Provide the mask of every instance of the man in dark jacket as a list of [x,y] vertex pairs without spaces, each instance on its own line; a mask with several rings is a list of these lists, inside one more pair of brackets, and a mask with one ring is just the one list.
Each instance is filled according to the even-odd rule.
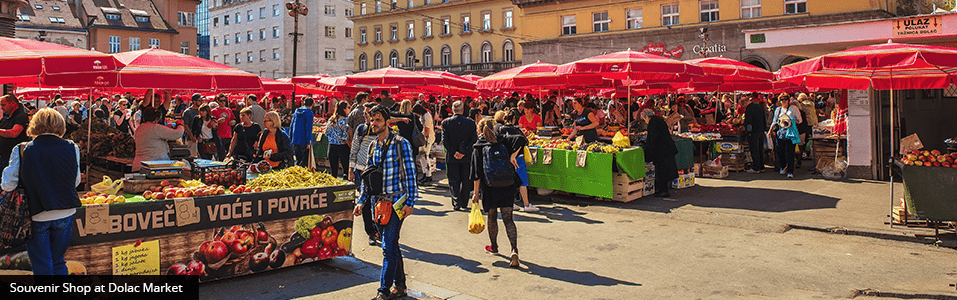
[[662,117],[656,115],[654,111],[649,109],[641,111],[640,116],[648,125],[646,141],[644,148],[646,160],[654,163],[656,171],[655,186],[656,192],[654,197],[670,197],[669,188],[672,181],[678,177],[676,161],[675,156],[678,152],[668,126]]
[[478,140],[475,121],[463,115],[465,106],[462,101],[455,101],[452,105],[453,116],[442,121],[443,136],[442,141],[447,153],[446,157],[447,171],[453,205],[453,210],[466,210],[468,201],[473,188],[473,182],[469,181],[472,147]]
[[760,97],[752,96],[750,105],[746,106],[744,123],[746,131],[749,148],[752,159],[752,168],[747,170],[748,173],[759,173],[764,171],[764,149],[766,136],[764,134],[767,130],[766,112]]
[[312,141],[312,137],[314,114],[311,108],[314,103],[312,98],[305,97],[302,102],[302,106],[297,108],[293,116],[291,125],[289,130],[296,159],[296,165],[307,167],[309,160],[309,146]]

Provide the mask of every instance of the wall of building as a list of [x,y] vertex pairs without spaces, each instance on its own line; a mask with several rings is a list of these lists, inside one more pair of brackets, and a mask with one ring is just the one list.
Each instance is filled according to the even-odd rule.
[[45,32],[44,41],[52,43],[74,47],[82,49],[88,49],[88,36],[86,31],[76,31],[58,30],[39,28],[32,28],[18,27],[16,30],[16,37],[23,39],[35,39],[40,35],[40,31]]
[[[482,1],[458,1],[446,3],[435,1],[427,6],[424,0],[413,0],[413,9],[401,9],[407,6],[407,1],[400,1],[400,10],[389,11],[389,3],[383,3],[383,13],[375,13],[375,1],[355,1],[356,17],[352,18],[355,24],[356,58],[352,68],[360,70],[360,57],[365,54],[367,61],[366,69],[373,69],[375,53],[381,53],[383,57],[383,66],[389,66],[389,55],[395,50],[398,54],[400,64],[407,67],[406,58],[407,51],[412,50],[420,61],[417,67],[427,66],[422,53],[426,48],[430,48],[432,52],[431,66],[442,66],[441,53],[443,47],[449,47],[451,54],[450,65],[463,64],[462,49],[467,44],[472,51],[467,61],[473,63],[482,62],[482,44],[491,44],[492,53],[491,62],[504,62],[504,46],[507,41],[512,43],[513,57],[512,61],[522,61],[522,51],[519,42],[524,41],[522,20],[518,17],[519,11],[511,2],[502,0]],[[468,15],[470,19],[470,33],[462,33],[462,15]],[[491,30],[483,31],[483,12],[491,15]],[[450,20],[450,35],[441,35],[444,17]],[[512,27],[505,28],[505,11],[512,11]],[[375,42],[375,29],[378,25],[382,30],[382,42]],[[408,38],[407,23],[414,23],[414,38]],[[392,24],[398,27],[397,39],[390,41]],[[425,32],[425,20],[432,20],[431,33]],[[367,43],[360,43],[362,29],[366,30]],[[364,2],[367,6],[367,15],[361,15],[361,6]]]
[[150,31],[131,30],[108,28],[100,28],[94,27],[90,29],[90,46],[95,50],[106,53],[110,53],[109,36],[116,36],[120,37],[120,52],[125,52],[130,51],[130,37],[140,37],[140,49],[145,49],[149,48],[149,39],[159,39],[160,43],[160,49],[176,52],[179,52],[179,44],[174,42],[173,34]]

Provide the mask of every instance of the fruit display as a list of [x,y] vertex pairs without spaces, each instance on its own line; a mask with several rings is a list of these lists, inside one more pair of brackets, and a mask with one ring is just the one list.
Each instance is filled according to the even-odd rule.
[[937,150],[933,150],[929,151],[925,150],[914,150],[900,158],[901,162],[906,165],[933,167],[938,167],[957,168],[957,153],[943,154]]
[[[566,139],[550,139],[534,138],[529,140],[529,146],[536,147],[569,150],[578,150],[582,148],[573,142]],[[591,152],[604,153],[616,153],[621,151],[621,147],[597,142],[587,144],[583,146],[584,150]]]
[[287,261],[293,259],[297,264],[306,259],[320,260],[330,258],[334,256],[340,256],[347,255],[351,250],[352,229],[351,224],[341,221],[335,224],[330,216],[309,215],[299,218],[295,223],[296,232],[290,237],[289,241],[279,248],[289,253],[294,257],[287,256]]
[[203,183],[211,185],[213,184],[226,186],[246,184],[246,170],[244,169],[237,170],[225,169],[208,169],[203,172],[203,174],[201,178]]
[[340,180],[325,172],[314,172],[300,166],[295,166],[279,170],[261,174],[257,178],[247,181],[246,186],[255,188],[259,187],[266,191],[286,189],[293,189],[342,185],[347,183]]
[[678,134],[679,137],[691,139],[694,141],[708,141],[721,140],[723,136],[719,133],[705,132],[685,132]]
[[81,196],[80,199],[81,204],[85,205],[98,204],[102,204],[106,203],[110,204],[117,203],[124,203],[128,201],[124,196],[120,195],[111,195],[103,193],[98,194],[94,192],[88,192]]

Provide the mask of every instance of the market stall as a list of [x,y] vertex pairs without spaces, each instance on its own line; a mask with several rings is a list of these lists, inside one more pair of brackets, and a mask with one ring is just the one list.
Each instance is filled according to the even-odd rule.
[[[645,162],[643,149],[637,147],[624,149],[616,153],[605,153],[583,150],[581,151],[539,147],[532,147],[533,163],[527,165],[529,181],[529,186],[539,188],[556,190],[585,195],[606,198],[626,202],[634,200],[644,195]],[[616,187],[616,183],[621,183],[625,186]]]

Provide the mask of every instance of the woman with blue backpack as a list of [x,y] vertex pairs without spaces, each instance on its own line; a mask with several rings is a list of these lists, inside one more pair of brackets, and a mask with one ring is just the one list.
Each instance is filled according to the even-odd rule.
[[487,118],[479,121],[477,128],[480,138],[473,148],[471,178],[474,182],[474,193],[472,199],[473,205],[478,205],[480,193],[482,200],[482,207],[488,212],[487,228],[491,244],[484,247],[489,254],[498,254],[497,236],[498,232],[497,217],[501,214],[508,238],[511,246],[510,267],[519,267],[519,260],[517,246],[517,232],[513,217],[513,201],[519,186],[520,180],[516,171],[518,167],[516,159],[519,153],[527,143],[527,139],[522,135],[506,135],[497,133],[494,119]]
[[776,154],[775,161],[775,165],[778,169],[781,175],[785,175],[789,178],[793,178],[793,174],[795,166],[795,145],[800,144],[800,135],[796,124],[803,122],[800,112],[797,107],[792,105],[789,96],[782,93],[779,97],[778,106],[774,111],[772,120],[773,124],[767,134],[775,139],[774,150]]

